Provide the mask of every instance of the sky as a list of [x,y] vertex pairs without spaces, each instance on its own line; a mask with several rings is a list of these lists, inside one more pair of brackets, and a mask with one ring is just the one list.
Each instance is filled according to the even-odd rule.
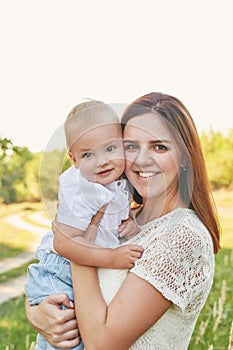
[[189,110],[200,132],[211,128],[224,132],[233,127],[233,113],[232,109],[233,91],[233,0],[97,0],[8,0],[0,2],[0,36],[1,42],[0,69],[0,138],[7,137],[19,146],[26,146],[33,152],[46,149],[50,141],[61,128],[66,117],[72,107],[86,98],[95,98],[117,106],[126,105],[138,97],[152,91],[164,92],[175,96],[181,100]]

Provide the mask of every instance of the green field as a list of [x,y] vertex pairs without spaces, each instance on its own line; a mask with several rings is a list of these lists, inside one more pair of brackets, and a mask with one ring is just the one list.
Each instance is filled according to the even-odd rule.
[[[214,283],[210,294],[198,320],[189,348],[189,350],[208,350],[217,349],[227,350],[228,348],[231,326],[233,319],[233,303],[232,299],[233,291],[233,276],[232,272],[233,260],[233,193],[229,192],[219,191],[214,194],[218,209],[222,228],[222,248],[216,256],[216,265]],[[1,337],[0,350],[32,350],[36,333],[27,322],[24,310],[24,297],[20,297],[0,305],[0,331]],[[6,216],[21,212],[25,220],[30,221],[30,213],[43,209],[41,203],[23,203],[19,205],[0,206],[0,220],[2,229],[0,233],[0,244],[1,254],[0,259],[17,254],[28,249],[30,241],[34,239],[33,235],[26,231],[14,229],[3,221]],[[8,274],[0,275],[0,283],[10,278],[26,271],[26,266],[22,266],[18,271],[12,271]]]

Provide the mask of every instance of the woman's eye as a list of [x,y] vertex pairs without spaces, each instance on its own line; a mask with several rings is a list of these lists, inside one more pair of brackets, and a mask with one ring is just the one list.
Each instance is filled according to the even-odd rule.
[[125,144],[124,147],[125,151],[133,151],[137,149],[139,147],[135,144]]
[[154,149],[157,151],[166,151],[167,149],[167,147],[161,144],[158,144],[154,146]]
[[85,153],[83,154],[83,158],[88,158],[88,159],[92,157],[94,155],[90,152]]
[[113,152],[116,148],[116,146],[111,145],[110,147],[109,145],[106,149],[107,152]]

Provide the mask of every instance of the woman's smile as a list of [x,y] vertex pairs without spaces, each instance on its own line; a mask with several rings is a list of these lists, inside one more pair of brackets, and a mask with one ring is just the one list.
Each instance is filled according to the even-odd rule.
[[148,172],[144,172],[138,171],[140,172],[137,172],[140,177],[147,179],[153,178],[159,174],[161,173],[159,172],[150,172],[152,171]]

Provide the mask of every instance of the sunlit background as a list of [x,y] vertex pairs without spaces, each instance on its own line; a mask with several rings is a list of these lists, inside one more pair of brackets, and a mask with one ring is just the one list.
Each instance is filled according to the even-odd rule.
[[233,2],[229,0],[162,0],[120,0],[116,1],[102,0],[95,1],[61,0],[10,0],[0,2],[0,31],[1,35],[0,82],[1,95],[0,114],[0,138],[8,137],[17,145],[27,146],[32,151],[44,150],[52,135],[61,125],[72,107],[86,97],[100,99],[110,103],[127,103],[147,92],[158,91],[169,93],[181,99],[189,109],[199,130],[208,130],[211,126],[216,130],[226,130],[233,126],[232,98],[233,64],[232,36],[233,30]]

